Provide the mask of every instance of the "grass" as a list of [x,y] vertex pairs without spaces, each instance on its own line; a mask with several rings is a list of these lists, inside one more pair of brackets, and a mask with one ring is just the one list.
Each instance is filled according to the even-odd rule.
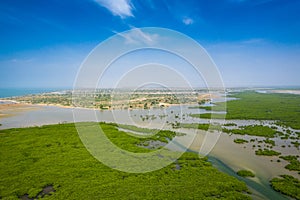
[[266,149],[262,150],[263,149],[259,149],[255,151],[256,156],[257,155],[268,156],[277,156],[282,154],[279,152],[277,152],[273,150]]
[[258,136],[272,138],[276,136],[277,132],[277,131],[267,126],[257,125],[250,125],[248,126],[242,126],[238,128],[240,129],[228,129],[224,128],[223,131],[229,133],[241,135],[245,135]]
[[[226,117],[226,119],[243,119],[266,120],[276,120],[280,121],[280,124],[291,127],[295,129],[300,129],[300,99],[299,95],[289,94],[284,94],[266,93],[268,94],[257,93],[253,91],[249,91],[245,92],[235,93],[234,92],[233,97],[239,98],[236,100],[226,102],[227,111],[227,115],[221,114],[214,114],[206,113],[200,115],[201,118],[222,118]],[[216,103],[214,110],[218,110],[218,108],[222,108],[224,105],[224,103]],[[198,114],[193,115],[194,116],[199,116]]]
[[237,124],[233,123],[225,123],[224,126],[237,126]]
[[191,128],[195,129],[208,130],[208,129],[210,125],[211,124],[206,124],[190,123],[179,123],[176,128]]
[[[151,172],[138,174],[121,172],[108,167],[104,165],[91,156],[82,143],[73,124],[61,124],[57,125],[49,125],[40,127],[0,130],[0,139],[1,143],[0,148],[0,196],[4,199],[17,199],[26,194],[30,197],[36,197],[47,186],[53,186],[55,191],[50,196],[46,196],[47,199],[157,199],[211,199],[215,198],[230,199],[251,199],[245,192],[249,192],[245,184],[235,178],[221,172],[214,168],[205,158],[200,159],[197,154],[191,153],[184,153],[177,161],[159,170]],[[113,143],[124,149],[136,152],[147,152],[152,150],[139,147],[138,144],[146,140],[148,138],[137,138],[118,130],[114,124],[101,124],[102,128]],[[174,137],[173,132],[159,132],[158,138]],[[176,164],[180,164],[180,170],[176,170]]]
[[293,141],[290,143],[294,145],[294,147],[299,148],[300,144],[298,141]]
[[160,130],[154,129],[150,129],[138,127],[131,125],[121,124],[116,125],[120,128],[121,128],[129,130],[143,133],[154,134],[158,132]]
[[201,114],[190,114],[189,116],[197,118],[204,118],[209,119],[213,118],[214,119],[224,119],[226,118],[226,114],[210,113],[205,113]]
[[[127,125],[123,125],[117,124],[119,125],[113,124],[101,123],[101,128],[103,129],[110,141],[119,147],[133,152],[137,152],[146,151],[139,148],[136,146],[139,145],[147,143],[150,141],[158,141],[166,143],[168,143],[168,141],[173,139],[177,134],[176,132],[165,130],[148,129]],[[119,127],[127,127],[128,130],[134,130],[138,132],[144,132],[149,133],[149,137],[142,137],[139,135],[128,133],[125,131],[120,131],[116,128]]]
[[238,144],[241,144],[248,143],[248,141],[243,139],[237,138],[238,139],[234,139],[234,142]]
[[300,171],[300,162],[297,160],[292,160],[289,162],[291,163],[284,167],[287,169],[293,171]]
[[[239,135],[244,135],[259,136],[268,138],[272,138],[276,136],[279,132],[267,126],[257,125],[242,126],[237,129],[232,129],[222,128],[221,125],[217,124],[208,124],[190,123],[179,123],[172,127],[177,128],[191,128],[195,129],[208,130],[208,129],[213,130],[217,130],[222,131],[226,133],[238,134]],[[266,142],[266,143],[270,142],[270,144],[272,144],[272,140],[267,139]]]
[[255,177],[255,174],[248,170],[239,170],[237,173],[238,176],[245,177]]
[[273,178],[270,182],[273,189],[286,195],[296,199],[299,200],[300,200],[300,181],[297,179],[291,176],[287,175],[281,175],[280,178]]
[[285,160],[290,162],[289,163],[289,164],[284,167],[287,169],[293,171],[300,171],[300,164],[299,159],[298,161],[299,156],[287,155],[289,156],[281,156],[279,157]]
[[[126,132],[126,134],[133,136],[133,138],[137,137],[144,138],[149,138],[147,139],[141,139],[136,141],[136,143],[140,142],[144,142],[148,140],[159,140],[159,141],[167,143],[170,140],[175,136],[181,136],[185,134],[181,133],[177,133],[172,131],[153,129],[150,129],[138,127],[132,125],[120,124],[114,124],[116,127],[124,129],[124,132]],[[142,133],[140,134],[136,134],[129,131],[133,131],[137,133]]]
[[210,111],[212,110],[212,106],[192,106],[187,108],[192,109],[203,109],[209,111]]
[[289,155],[287,156],[280,156],[280,158],[281,158],[288,161],[295,160],[296,160],[300,157],[299,156]]
[[300,161],[298,160],[299,156],[295,156],[290,155],[286,156],[281,156],[279,157],[290,162],[289,164],[284,167],[287,169],[293,171],[299,171],[300,173]]
[[219,124],[208,124],[192,123],[179,123],[172,127],[175,128],[189,128],[193,129],[208,130],[214,130],[221,131],[222,129],[221,125]]
[[267,139],[263,141],[267,144],[271,144],[269,145],[275,146],[275,141],[273,140]]

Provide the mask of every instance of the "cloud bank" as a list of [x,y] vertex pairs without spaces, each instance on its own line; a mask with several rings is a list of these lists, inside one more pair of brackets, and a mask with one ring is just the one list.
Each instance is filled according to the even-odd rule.
[[127,17],[134,17],[133,12],[132,14],[133,6],[130,0],[96,0],[94,1],[100,5],[100,6],[104,7],[111,12],[114,16],[118,16],[122,18],[123,19]]

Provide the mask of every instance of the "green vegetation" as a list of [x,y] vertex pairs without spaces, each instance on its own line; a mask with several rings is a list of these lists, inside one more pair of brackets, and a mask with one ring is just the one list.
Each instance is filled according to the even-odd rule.
[[150,129],[138,127],[132,125],[122,124],[117,124],[116,126],[120,128],[121,128],[134,131],[138,132],[147,133],[151,133],[149,134],[156,133],[160,130],[156,129]]
[[[242,126],[237,129],[232,129],[222,128],[220,124],[207,124],[189,123],[178,123],[174,125],[173,128],[192,128],[196,129],[207,130],[210,128],[210,130],[217,130],[222,131],[226,133],[238,134],[239,135],[244,135],[259,136],[264,137],[271,138],[275,137],[278,132],[271,128],[267,126],[257,125]],[[267,143],[272,144],[275,142],[267,138],[267,140],[264,141]]]
[[233,123],[227,123],[222,126],[237,126],[237,124]]
[[[113,124],[101,123],[101,127],[102,129],[110,140],[112,142],[122,149],[125,149],[134,152],[144,152],[145,150],[137,147],[138,145],[149,144],[150,141],[159,141],[164,143],[168,143],[168,141],[173,139],[177,134],[175,132],[166,130],[145,129],[129,125],[119,125]],[[127,133],[127,132],[118,130],[117,127],[121,127],[119,126],[126,127],[129,129],[144,131],[148,133],[153,133],[149,135],[147,136],[149,137],[137,137],[141,135],[139,135]]]
[[284,135],[280,137],[280,139],[285,140],[286,140],[290,137],[288,135]]
[[277,156],[282,154],[279,152],[277,152],[273,150],[266,149],[262,150],[263,149],[259,149],[255,151],[256,156],[257,155],[270,156]]
[[[216,198],[227,199],[251,199],[245,192],[249,191],[244,183],[234,178],[215,169],[205,158],[199,159],[198,155],[193,153],[186,153],[174,163],[159,170],[151,172],[138,174],[121,172],[108,167],[96,160],[86,149],[79,138],[76,130],[74,124],[60,124],[29,128],[0,130],[0,139],[1,143],[0,148],[0,196],[4,199],[15,199],[24,197],[25,193],[30,198],[39,196],[48,187],[53,187],[53,191],[45,197],[48,199],[100,199],[212,199]],[[133,137],[124,132],[118,130],[115,124],[107,124],[101,123],[101,127],[113,143],[124,149],[135,152],[147,152],[151,150],[137,146],[148,138]],[[160,140],[167,137],[173,137],[175,133],[162,131],[156,134],[157,138],[151,138]],[[99,125],[96,123],[86,123],[86,125]],[[180,164],[180,170],[176,167]]]
[[207,129],[213,130],[217,130],[221,131],[222,129],[222,128],[220,124],[207,124],[191,123],[179,123],[175,125],[174,124],[173,128],[190,128],[204,130],[209,130]]
[[237,172],[237,176],[238,175],[242,177],[255,177],[255,174],[252,172],[248,170],[240,170]]
[[281,158],[288,161],[295,160],[297,160],[299,156],[289,155],[287,156],[280,156],[280,158]]
[[211,111],[213,109],[212,106],[192,106],[187,108],[192,109],[203,109],[209,111]]
[[271,128],[267,126],[257,125],[250,125],[248,126],[242,126],[238,128],[240,129],[223,129],[223,131],[229,133],[242,135],[246,135],[259,136],[272,138],[273,137],[277,134],[277,132]]
[[297,148],[299,148],[300,144],[298,141],[292,141],[291,144],[292,144]]
[[286,166],[285,167],[285,168],[290,170],[293,171],[300,171],[300,162],[297,160],[292,160],[289,162],[291,163]]
[[267,144],[272,144],[270,145],[275,146],[275,141],[273,140],[267,139],[263,141]]
[[[174,136],[182,136],[186,134],[182,133],[178,133],[170,131],[165,130],[151,129],[144,128],[131,125],[121,124],[113,124],[117,127],[123,129],[126,133],[135,137],[147,138],[149,138],[145,140],[155,140],[167,143],[169,141],[167,140],[171,140]],[[141,139],[140,142],[146,142]],[[134,132],[129,132],[129,131],[133,131]],[[153,137],[150,137],[151,136]]]
[[299,200],[300,198],[300,181],[297,179],[291,176],[287,175],[281,175],[282,178],[273,178],[270,182],[273,189],[286,195],[296,199]]
[[299,159],[298,161],[299,156],[287,155],[289,156],[281,156],[279,157],[290,162],[289,164],[284,167],[287,169],[293,171],[300,171],[300,164]]
[[248,141],[243,139],[237,138],[238,139],[234,139],[234,142],[238,144],[241,144],[248,143]]
[[210,124],[206,124],[190,123],[191,124],[187,123],[179,123],[176,128],[191,128],[195,129],[208,130]]
[[[150,137],[148,136],[153,135],[159,132],[159,130],[155,129],[149,129],[138,127],[131,125],[121,124],[117,124],[116,126],[122,129],[125,129],[125,133],[126,131],[126,130],[135,132],[140,133],[145,135],[145,137]],[[134,136],[138,136],[140,135],[136,135]],[[140,136],[142,136],[141,134]]]
[[204,118],[209,119],[213,118],[214,119],[224,119],[226,118],[226,114],[210,113],[205,113],[201,114],[190,114],[189,116],[197,118]]
[[[253,91],[247,91],[249,92],[244,92],[232,94],[239,100],[235,100],[226,102],[227,112],[226,119],[244,119],[267,120],[276,120],[280,121],[280,125],[284,125],[289,126],[295,129],[300,129],[300,109],[299,111],[300,100],[299,95],[288,94],[284,94],[268,93],[267,94],[257,93]],[[225,115],[211,114],[207,113],[199,115],[202,118],[209,118],[211,117],[216,118],[220,118],[225,117]],[[218,110],[218,107],[222,109],[224,103],[216,103],[214,110]]]

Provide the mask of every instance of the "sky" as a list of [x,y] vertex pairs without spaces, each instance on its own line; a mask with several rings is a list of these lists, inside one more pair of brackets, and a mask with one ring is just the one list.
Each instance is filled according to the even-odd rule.
[[20,87],[35,88],[63,88],[72,87],[81,64],[89,53],[100,43],[116,34],[132,29],[138,29],[144,27],[161,27],[177,31],[187,35],[202,45],[215,63],[219,70],[226,87],[255,86],[300,86],[300,0],[154,0],[49,0],[45,1],[37,0],[0,0],[0,88]]

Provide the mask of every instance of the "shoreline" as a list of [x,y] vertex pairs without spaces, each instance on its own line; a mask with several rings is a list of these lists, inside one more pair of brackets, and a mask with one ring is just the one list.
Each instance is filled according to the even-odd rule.
[[[1,101],[6,102],[14,102],[10,104],[4,104],[7,105],[14,105],[16,104],[26,106],[39,106],[46,107],[51,106],[60,108],[77,109],[83,109],[94,110],[103,111],[122,110],[142,110],[159,109],[163,109],[175,106],[192,106],[199,105],[196,103],[192,103],[174,104],[163,104],[166,106],[160,107],[150,107],[147,109],[141,108],[143,107],[127,108],[119,107],[104,109],[94,108],[86,107],[68,106],[60,104],[55,104],[37,103],[38,104],[32,103],[24,102],[13,100],[6,100],[0,99],[0,103]],[[1,112],[1,108],[0,107],[0,110]],[[1,106],[1,103],[0,105]]]

